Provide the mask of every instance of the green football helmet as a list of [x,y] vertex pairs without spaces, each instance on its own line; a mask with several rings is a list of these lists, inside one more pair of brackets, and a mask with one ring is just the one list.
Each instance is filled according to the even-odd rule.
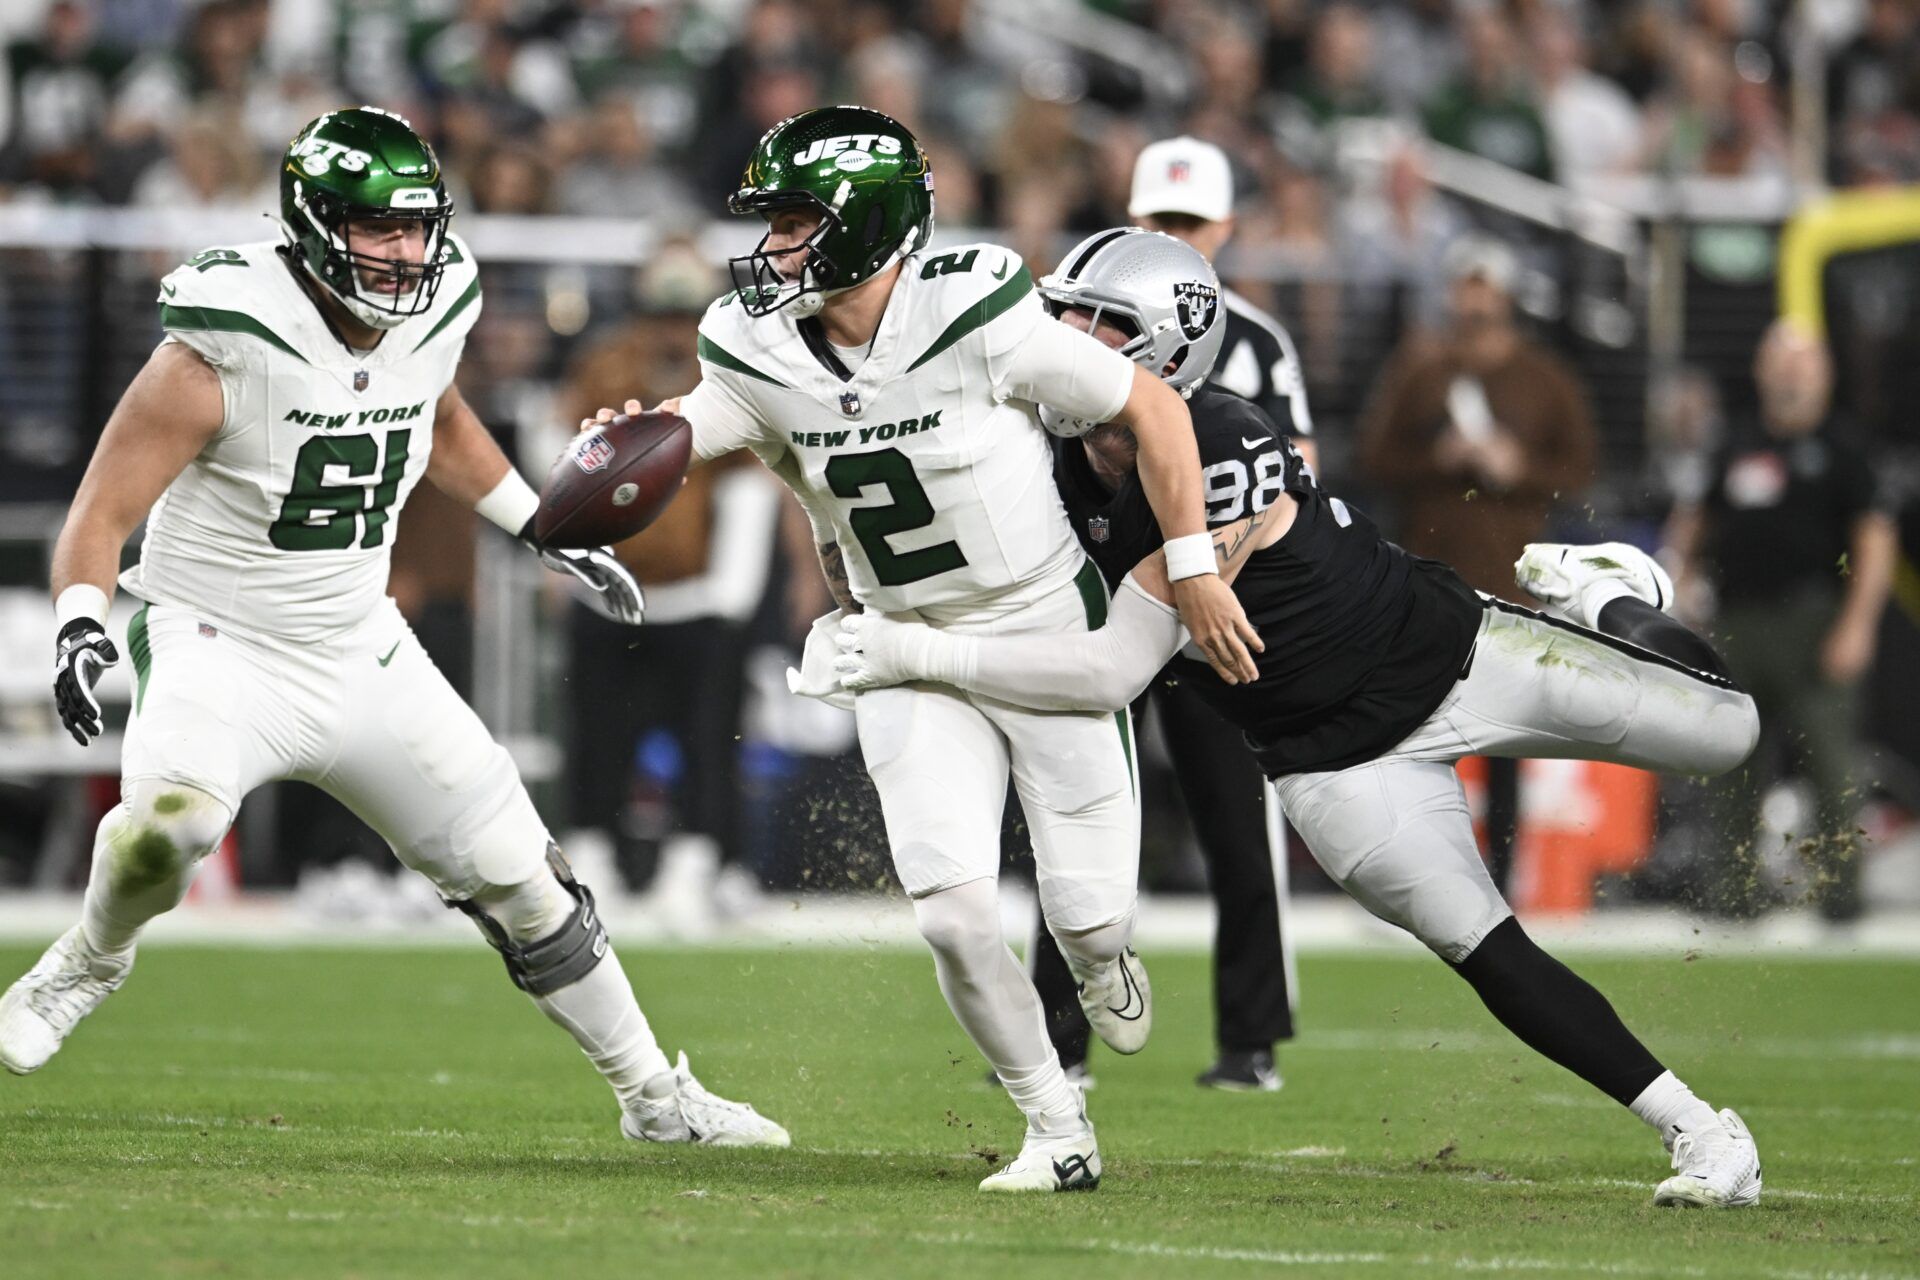
[[[925,152],[909,130],[884,114],[857,105],[813,109],[776,124],[757,142],[738,189],[727,201],[730,213],[768,215],[794,208],[818,210],[823,220],[802,245],[770,254],[765,236],[753,252],[730,260],[730,269],[745,308],[759,316],[793,304],[802,315],[817,311],[825,295],[861,284],[926,244],[933,229],[932,173]],[[782,270],[775,260],[806,251],[799,270]]]
[[[428,143],[401,117],[371,106],[326,113],[305,126],[288,147],[280,173],[281,220],[296,260],[362,323],[387,330],[430,309],[452,250],[446,234],[453,211],[436,156]],[[424,261],[416,263],[354,251],[348,223],[369,218],[423,222],[426,240]],[[392,293],[366,287],[367,276],[393,281]]]

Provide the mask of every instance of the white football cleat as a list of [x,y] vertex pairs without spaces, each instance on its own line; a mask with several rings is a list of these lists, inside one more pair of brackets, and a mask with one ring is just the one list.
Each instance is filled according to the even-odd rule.
[[1733,1208],[1752,1206],[1759,1201],[1762,1189],[1761,1165],[1755,1142],[1739,1116],[1729,1108],[1718,1112],[1719,1126],[1678,1134],[1672,1147],[1672,1167],[1678,1172],[1657,1186],[1653,1203],[1658,1206]]
[[1098,1188],[1102,1170],[1096,1139],[1081,1099],[1075,1123],[1060,1133],[1036,1132],[1030,1123],[1019,1155],[1000,1170],[983,1179],[978,1188],[986,1192],[1029,1192],[1090,1191]]
[[1133,949],[1128,947],[1108,966],[1104,977],[1081,982],[1077,990],[1079,1001],[1094,1031],[1106,1045],[1122,1055],[1136,1054],[1146,1045],[1152,1026],[1152,997],[1150,981],[1144,966]]
[[1621,596],[1632,596],[1666,613],[1674,606],[1674,587],[1668,574],[1650,555],[1627,543],[1575,544],[1528,543],[1515,566],[1515,583],[1544,604],[1549,614],[1591,629],[1598,629],[1598,616],[1604,605]]
[[14,983],[0,999],[0,1064],[14,1074],[25,1075],[40,1068],[57,1051],[76,1025],[123,983],[131,967],[132,955],[117,959],[97,955],[88,944],[78,924],[56,941],[28,973]]
[[750,1105],[734,1102],[711,1093],[692,1076],[684,1051],[680,1053],[674,1072],[676,1091],[656,1101],[644,1100],[622,1114],[621,1131],[624,1137],[638,1141],[725,1146],[790,1147],[791,1137],[782,1126],[758,1114]]

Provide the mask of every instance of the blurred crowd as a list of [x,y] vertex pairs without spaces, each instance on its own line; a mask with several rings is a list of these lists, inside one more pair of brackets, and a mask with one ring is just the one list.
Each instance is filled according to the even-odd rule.
[[[1694,805],[1715,832],[1760,832],[1759,798],[1782,766],[1814,779],[1800,831],[1851,833],[1861,793],[1854,726],[1892,571],[1893,501],[1832,398],[1832,366],[1780,336],[1749,377],[1754,341],[1772,308],[1769,243],[1740,277],[1718,252],[1696,296],[1739,277],[1743,307],[1718,368],[1664,370],[1652,395],[1640,321],[1624,312],[1627,272],[1444,193],[1435,168],[1453,149],[1523,176],[1628,204],[1659,182],[1696,176],[1742,180],[1761,204],[1815,184],[1866,186],[1920,181],[1920,4],[1907,0],[650,0],[8,0],[0,9],[0,206],[273,209],[279,152],[307,119],[350,101],[399,110],[435,142],[461,213],[643,218],[655,234],[643,263],[482,261],[487,302],[460,373],[467,397],[534,475],[568,423],[602,405],[679,394],[698,377],[691,320],[724,285],[707,232],[755,139],[774,122],[821,102],[858,101],[909,123],[931,152],[941,228],[990,227],[1042,272],[1078,234],[1123,223],[1136,155],[1152,139],[1187,132],[1225,148],[1237,199],[1222,275],[1293,330],[1330,482],[1371,505],[1410,548],[1457,563],[1477,588],[1510,594],[1509,562],[1528,538],[1621,533],[1654,546],[1665,516],[1693,615],[1762,637],[1736,664],[1771,689],[1783,731],[1733,789]],[[573,609],[557,658],[563,707],[542,726],[562,741],[568,847],[639,880],[684,881],[683,913],[765,883],[874,883],[888,874],[876,817],[844,723],[785,698],[781,655],[827,605],[802,521],[754,469],[705,469],[649,534],[621,549],[653,595],[639,641]],[[71,257],[0,251],[0,496],[63,502],[113,394],[150,346],[152,285],[173,259],[125,254],[103,270]],[[477,530],[467,515],[423,486],[403,522],[392,589],[443,669],[472,685]],[[1695,840],[1655,886],[1741,912],[1790,896],[1795,872],[1745,835]],[[272,881],[312,851],[379,850],[308,792],[286,797],[279,823],[290,863],[248,872]],[[1504,873],[1521,800],[1512,769],[1488,775],[1488,852]],[[1859,907],[1852,836],[1813,850],[1831,915]],[[1154,856],[1157,817],[1150,803],[1148,853],[1164,886],[1192,885],[1193,860]],[[1794,408],[1787,384],[1818,392]]]
[[948,223],[1007,226],[1029,235],[1112,223],[1131,156],[1153,134],[1187,131],[1222,144],[1235,159],[1244,200],[1262,212],[1243,227],[1243,246],[1308,257],[1338,253],[1349,229],[1333,210],[1366,185],[1409,235],[1418,236],[1417,176],[1394,171],[1396,140],[1419,134],[1535,176],[1579,187],[1633,174],[1786,175],[1796,74],[1819,78],[1828,178],[1844,186],[1920,179],[1920,55],[1912,0],[1458,0],[1064,0],[1031,6],[964,0],[10,0],[0,18],[0,194],[12,199],[170,205],[259,201],[271,186],[275,156],[302,121],[345,100],[370,102],[406,113],[436,140],[468,210],[699,217],[715,214],[751,141],[771,123],[821,101],[861,101],[909,122],[930,146]]

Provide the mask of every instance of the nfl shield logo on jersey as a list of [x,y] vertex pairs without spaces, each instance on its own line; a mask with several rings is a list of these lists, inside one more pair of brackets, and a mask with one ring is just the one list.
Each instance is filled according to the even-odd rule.
[[354,371],[353,380],[353,389],[357,392],[365,391],[369,384],[370,378],[368,370],[363,369]]
[[1089,538],[1095,543],[1104,544],[1110,539],[1110,518],[1103,516],[1090,516],[1087,523]]
[[861,403],[857,393],[850,391],[841,393],[840,403],[843,414],[850,417],[859,415],[861,411]]
[[615,451],[603,435],[596,434],[582,441],[576,448],[574,459],[576,464],[583,472],[591,474],[602,470],[612,461]]
[[1207,333],[1213,324],[1217,307],[1217,292],[1213,287],[1197,282],[1182,282],[1175,286],[1176,313],[1181,329],[1189,341],[1197,341]]

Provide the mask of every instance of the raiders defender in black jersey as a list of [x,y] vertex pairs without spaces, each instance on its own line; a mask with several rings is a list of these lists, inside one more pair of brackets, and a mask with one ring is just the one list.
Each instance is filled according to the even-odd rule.
[[[1724,773],[1746,759],[1759,735],[1754,705],[1706,642],[1666,616],[1672,586],[1654,561],[1629,545],[1529,545],[1516,566],[1518,582],[1549,608],[1544,614],[1476,596],[1444,565],[1415,558],[1383,539],[1362,514],[1322,492],[1290,453],[1256,485],[1260,444],[1239,455],[1210,435],[1201,446],[1248,469],[1244,509],[1209,517],[1219,567],[1261,635],[1253,669],[1223,680],[1191,648],[1174,612],[1159,535],[1127,505],[1127,526],[1107,528],[1108,543],[1146,552],[1124,576],[1105,627],[1078,637],[966,637],[870,614],[842,622],[840,678],[853,691],[927,679],[1041,709],[1117,710],[1128,705],[1171,658],[1219,712],[1243,729],[1279,792],[1288,816],[1331,877],[1374,914],[1411,932],[1452,966],[1518,1039],[1619,1101],[1660,1134],[1677,1173],[1657,1186],[1654,1203],[1734,1208],[1758,1202],[1762,1178],[1755,1142],[1736,1113],[1707,1107],[1632,1034],[1598,991],[1536,946],[1513,917],[1480,857],[1454,763],[1466,755],[1585,758],[1697,775]],[[1164,372],[1157,352],[1104,320],[1099,308],[1065,317]],[[1125,442],[1108,429],[1092,434],[1090,453],[1113,467]]]

